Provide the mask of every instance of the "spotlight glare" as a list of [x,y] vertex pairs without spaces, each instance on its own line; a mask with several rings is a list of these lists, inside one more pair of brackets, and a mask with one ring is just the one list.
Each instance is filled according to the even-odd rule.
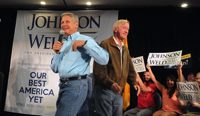
[[43,5],[47,4],[43,1],[39,2]]
[[185,8],[186,6],[187,8],[187,4],[182,4],[181,7]]
[[88,5],[89,5],[93,4],[90,2],[85,3]]

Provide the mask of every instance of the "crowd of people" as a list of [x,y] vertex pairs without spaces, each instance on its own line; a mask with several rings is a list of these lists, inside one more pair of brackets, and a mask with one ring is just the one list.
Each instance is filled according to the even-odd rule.
[[[60,77],[59,94],[56,105],[57,109],[55,115],[56,116],[95,116],[90,113],[90,97],[93,95],[95,106],[96,116],[153,116],[177,116],[182,115],[185,109],[188,108],[190,112],[200,112],[200,104],[192,101],[187,102],[178,99],[179,96],[176,83],[177,79],[174,75],[168,75],[164,85],[157,81],[155,76],[148,63],[146,67],[149,71],[144,72],[142,79],[135,70],[127,47],[123,43],[123,41],[127,36],[129,32],[129,21],[121,19],[115,22],[113,28],[113,35],[109,38],[104,40],[98,45],[93,38],[83,35],[78,32],[78,16],[72,13],[62,13],[61,28],[64,31],[66,36],[63,42],[54,42],[53,49],[55,53],[51,62],[51,68],[53,72],[58,73]],[[138,101],[137,107],[124,112],[122,111],[123,101],[123,91],[127,81],[137,91]],[[154,99],[156,91],[160,91],[162,94],[162,108],[157,110],[155,108],[155,99]],[[192,73],[188,75],[188,81],[197,81],[200,87],[200,72],[196,76]],[[91,85],[93,84],[90,76],[90,66],[89,66],[91,58],[94,59],[93,71],[95,82],[94,80],[94,86]],[[177,72],[178,74],[178,81],[183,83],[182,62],[180,62]]]

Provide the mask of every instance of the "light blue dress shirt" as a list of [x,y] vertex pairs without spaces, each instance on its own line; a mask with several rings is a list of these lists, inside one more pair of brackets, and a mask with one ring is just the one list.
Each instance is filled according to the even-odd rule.
[[[92,56],[96,62],[102,65],[106,65],[107,64],[109,60],[109,56],[108,52],[99,46],[94,40],[94,39],[88,36],[83,35],[78,32],[77,32],[67,37],[69,38],[66,37],[63,45],[60,51],[60,55],[55,53],[51,61],[51,68],[53,72],[58,73],[59,73],[60,78],[67,78],[77,76],[82,76],[90,73],[90,68],[89,64]],[[72,51],[72,44],[73,44],[75,40],[87,40],[87,42],[84,46],[80,47],[78,47],[76,51]]]

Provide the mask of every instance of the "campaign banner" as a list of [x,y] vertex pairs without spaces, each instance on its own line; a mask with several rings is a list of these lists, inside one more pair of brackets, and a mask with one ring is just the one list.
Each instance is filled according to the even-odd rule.
[[56,101],[58,96],[59,86],[59,75],[54,73],[50,68],[51,60],[54,54],[53,48],[53,44],[58,40],[59,36],[59,32],[61,28],[61,14],[65,12],[70,12],[74,13],[79,16],[79,27],[78,31],[83,34],[90,36],[95,39],[96,42],[99,43],[103,40],[108,38],[113,35],[113,25],[118,19],[118,11],[114,10],[105,11],[96,10],[64,11],[57,11],[39,10],[27,11],[19,10],[17,13],[17,17],[16,22],[15,31],[12,49],[11,59],[7,89],[6,101],[4,110],[10,112],[14,112],[18,113],[36,115],[51,116],[55,116],[56,106]]
[[162,66],[173,65],[177,65],[179,64],[181,60],[182,50],[177,51],[164,53],[149,53],[149,54],[147,62],[148,62],[150,66]]
[[[189,53],[190,54],[183,55],[181,56],[181,60],[183,65],[182,68],[188,68],[192,67],[192,63],[191,54]],[[178,65],[170,65],[168,66],[163,67],[166,69],[178,69]]]
[[146,70],[143,56],[141,56],[139,57],[133,58],[132,61],[135,69],[137,73],[141,72],[145,72]]
[[187,101],[191,100],[198,103],[200,102],[200,99],[199,86],[197,82],[177,82],[177,89],[179,92],[180,93],[179,98],[180,100]]

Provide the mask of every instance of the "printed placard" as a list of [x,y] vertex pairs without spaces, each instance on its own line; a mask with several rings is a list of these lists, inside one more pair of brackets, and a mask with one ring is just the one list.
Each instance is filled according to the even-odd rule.
[[179,99],[184,101],[188,101],[191,100],[198,103],[200,102],[199,100],[200,96],[199,90],[199,86],[197,82],[177,82],[177,89],[180,93]]
[[162,66],[173,65],[177,65],[179,64],[181,60],[182,50],[177,51],[164,53],[149,53],[148,60],[147,60],[150,66]]
[[[189,53],[190,54],[183,55],[181,56],[181,60],[183,65],[182,68],[187,68],[192,67],[192,63],[191,54]],[[170,65],[168,66],[163,67],[166,69],[178,69],[178,65]]]
[[146,70],[143,56],[141,56],[139,57],[133,58],[132,61],[135,69],[137,73],[141,72],[145,72]]

